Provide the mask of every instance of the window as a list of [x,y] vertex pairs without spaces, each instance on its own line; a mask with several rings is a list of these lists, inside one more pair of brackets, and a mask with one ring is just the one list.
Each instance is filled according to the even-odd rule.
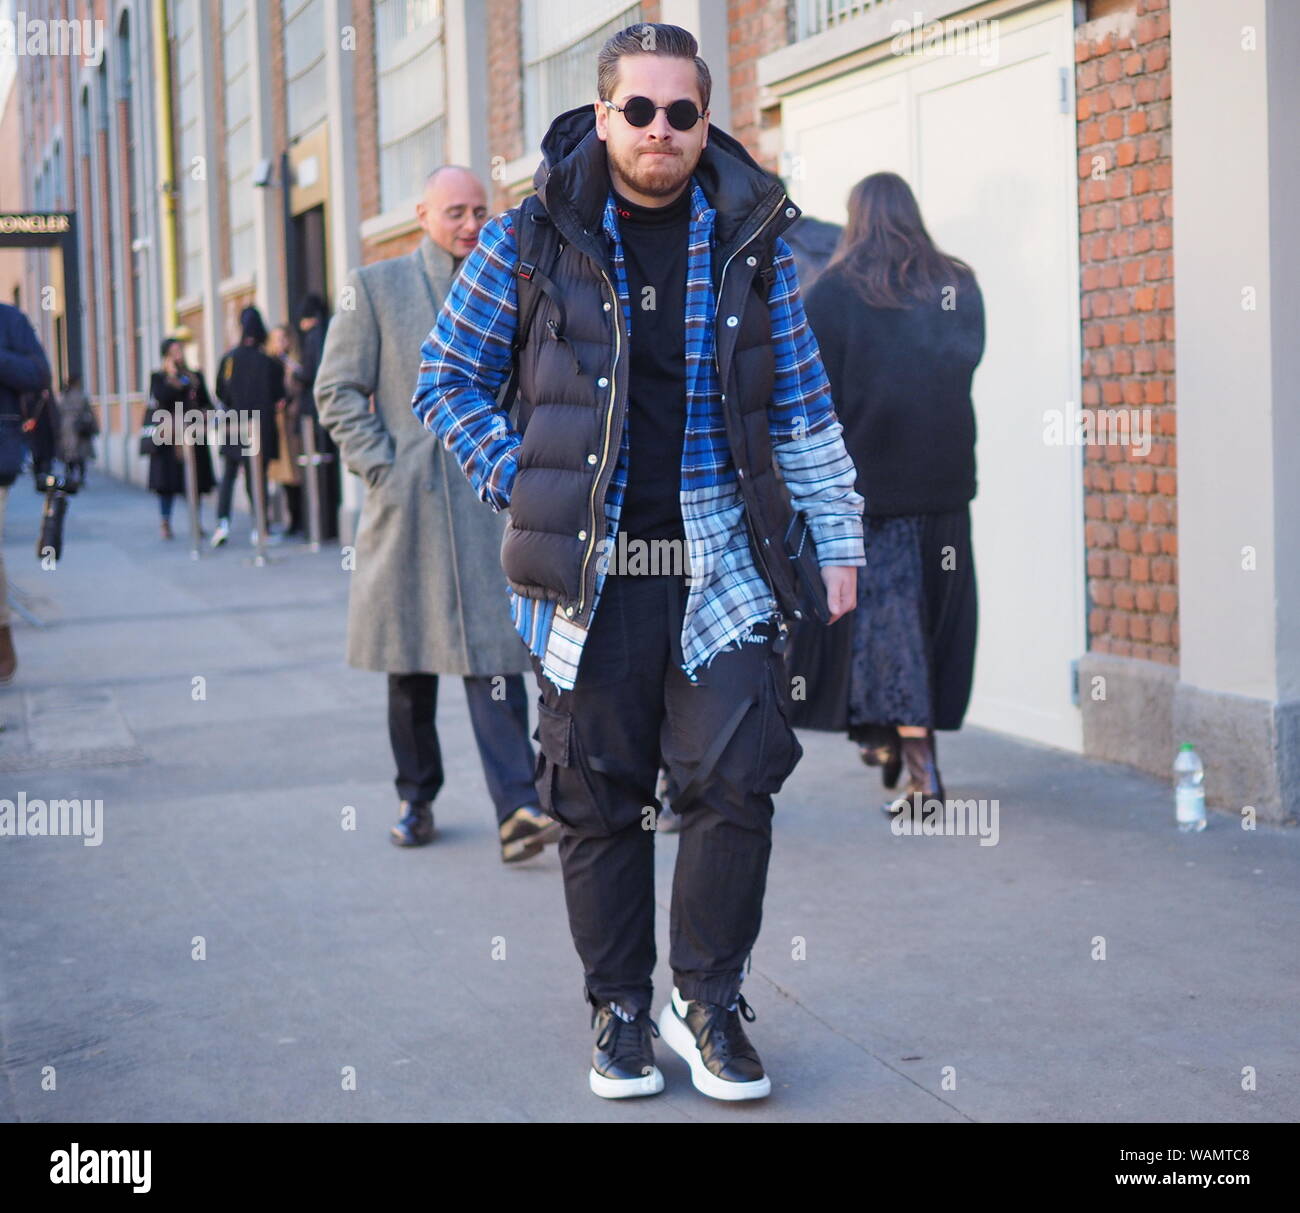
[[814,36],[844,21],[854,18],[883,5],[888,0],[792,0],[794,36],[797,41]]
[[282,4],[285,73],[287,85],[287,110],[289,140],[293,142],[327,117],[325,65],[325,39],[324,16],[321,0],[281,0]]
[[254,85],[249,66],[250,25],[246,0],[222,0],[222,39],[224,79],[225,141],[229,227],[229,263],[231,276],[253,273],[255,260],[254,219],[252,95]]
[[388,210],[421,193],[426,176],[443,161],[445,124],[445,53],[442,0],[379,0],[375,7],[379,116],[381,210]]
[[523,0],[522,11],[524,74],[524,117],[526,150],[536,149],[555,115],[596,99],[596,57],[605,40],[622,29],[643,19],[640,4],[627,5],[626,0]]

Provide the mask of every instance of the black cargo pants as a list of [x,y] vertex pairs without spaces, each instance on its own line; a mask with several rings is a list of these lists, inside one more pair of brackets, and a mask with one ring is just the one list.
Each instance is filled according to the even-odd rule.
[[655,791],[661,760],[672,772],[678,792],[671,807],[682,816],[670,911],[670,963],[681,997],[730,1005],[739,991],[743,966],[758,935],[771,845],[772,798],[803,754],[787,719],[784,661],[775,648],[776,627],[770,622],[720,653],[691,680],[681,669],[680,633],[687,590],[682,576],[609,576],[604,583],[573,691],[562,691],[541,675],[539,660],[532,660],[540,688],[537,783],[540,804],[565,827],[559,846],[571,932],[584,969],[589,1002],[616,1001],[629,1013],[651,1008],[655,945],[654,857]]

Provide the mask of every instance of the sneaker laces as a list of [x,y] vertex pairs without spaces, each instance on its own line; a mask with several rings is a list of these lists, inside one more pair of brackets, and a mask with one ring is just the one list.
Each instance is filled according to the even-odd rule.
[[[658,1038],[660,1033],[653,1019],[646,1011],[642,1010],[630,1021],[624,1019],[610,1007],[609,1018],[596,1040],[596,1047],[607,1053],[615,1060],[619,1057],[620,1043],[627,1045],[627,1040],[622,1034],[624,1029],[633,1029],[632,1034],[635,1038],[635,1048],[639,1050],[642,1043],[641,1032],[647,1024],[653,1037]],[[594,1026],[600,1007],[593,1007],[591,1025]]]
[[[715,1047],[722,1059],[735,1058],[748,1058],[758,1062],[759,1060],[752,1044],[744,1033],[740,1020],[753,1022],[757,1015],[741,993],[736,997],[736,1012],[731,1011],[726,1005],[718,1003],[707,1003],[706,1033],[711,1041],[716,1042]],[[719,1015],[721,1019],[721,1030],[717,1031]]]

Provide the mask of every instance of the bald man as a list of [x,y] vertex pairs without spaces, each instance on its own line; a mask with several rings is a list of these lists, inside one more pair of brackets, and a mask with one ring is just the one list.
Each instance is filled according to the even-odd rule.
[[436,836],[432,805],[445,781],[435,718],[439,674],[462,676],[486,785],[495,809],[502,860],[510,864],[535,856],[560,837],[560,825],[540,811],[533,782],[534,760],[522,674],[530,669],[528,654],[513,625],[499,556],[505,517],[484,509],[453,458],[415,418],[411,409],[421,349],[463,260],[474,248],[488,212],[483,186],[469,170],[449,164],[430,174],[415,212],[424,237],[414,252],[352,271],[328,333],[314,389],[321,419],[338,445],[346,467],[365,479],[367,491],[357,535],[349,601],[348,664],[388,674],[388,721],[401,815],[390,840],[402,847],[423,846]]

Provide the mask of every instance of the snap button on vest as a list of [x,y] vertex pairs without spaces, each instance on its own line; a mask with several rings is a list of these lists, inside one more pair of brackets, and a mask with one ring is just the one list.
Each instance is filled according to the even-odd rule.
[[597,381],[597,385],[602,388],[607,387],[608,385],[608,379],[605,377],[600,377]]
[[586,460],[589,465],[593,465],[597,463],[597,455],[593,453],[589,453],[586,458]]
[[734,315],[731,315],[727,317],[726,323],[728,327],[736,327],[739,322],[738,317]]
[[751,255],[746,258],[746,262],[748,266],[752,267],[757,265],[757,259],[755,256]]
[[577,538],[581,541],[585,541],[587,537],[587,533],[586,530],[580,530],[577,535]]
[[611,304],[607,301],[603,303],[603,310],[607,312],[611,310]]

